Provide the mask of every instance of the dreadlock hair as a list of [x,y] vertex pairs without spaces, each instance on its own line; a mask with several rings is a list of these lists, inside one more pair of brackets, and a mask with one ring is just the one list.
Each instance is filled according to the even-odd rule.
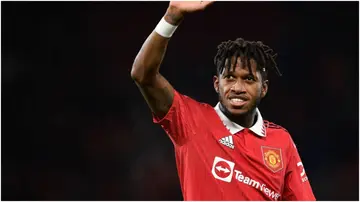
[[254,42],[256,41],[247,41],[241,38],[237,38],[236,40],[232,41],[230,40],[222,42],[217,48],[218,50],[216,55],[214,58],[214,63],[217,68],[217,75],[219,75],[223,72],[226,67],[225,64],[227,58],[228,60],[228,72],[231,68],[231,58],[235,55],[235,63],[233,66],[233,72],[236,66],[237,60],[236,58],[240,57],[243,64],[245,63],[248,68],[251,75],[253,76],[253,73],[251,69],[250,60],[251,58],[255,60],[257,64],[257,68],[261,73],[263,81],[267,79],[268,71],[271,68],[278,76],[282,76],[280,72],[275,61],[277,54],[268,46],[264,44],[260,41]]

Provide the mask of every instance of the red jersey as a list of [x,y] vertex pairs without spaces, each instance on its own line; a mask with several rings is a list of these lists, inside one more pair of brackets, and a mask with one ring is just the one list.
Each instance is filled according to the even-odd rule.
[[287,131],[278,125],[263,120],[257,108],[257,122],[250,128],[244,128],[232,122],[219,110],[218,105],[214,108],[210,105],[198,102],[174,90],[174,100],[166,116],[160,120],[154,116],[154,122],[159,123],[166,132],[174,144],[177,168],[184,200],[315,200],[311,187],[295,145]]

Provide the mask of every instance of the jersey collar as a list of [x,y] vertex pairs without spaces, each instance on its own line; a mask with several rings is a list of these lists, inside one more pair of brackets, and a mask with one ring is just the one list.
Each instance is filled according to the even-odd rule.
[[[240,131],[244,129],[245,128],[241,126],[227,118],[223,112],[221,111],[219,107],[220,103],[217,103],[217,104],[214,108],[216,112],[222,121],[224,125],[230,132],[233,135]],[[266,132],[264,123],[260,112],[257,107],[256,110],[257,116],[257,120],[255,124],[251,127],[249,129],[259,136],[264,137],[266,136]]]

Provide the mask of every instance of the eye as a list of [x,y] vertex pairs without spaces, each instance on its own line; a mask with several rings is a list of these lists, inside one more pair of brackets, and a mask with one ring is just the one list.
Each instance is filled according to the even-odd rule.
[[250,81],[255,81],[255,78],[253,76],[249,75],[245,77],[245,80]]
[[228,79],[234,79],[236,78],[232,75],[227,75],[223,78]]

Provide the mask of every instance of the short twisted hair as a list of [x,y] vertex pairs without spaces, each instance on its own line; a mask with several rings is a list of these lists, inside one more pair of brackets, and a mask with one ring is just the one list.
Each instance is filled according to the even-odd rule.
[[[277,75],[281,76],[280,72],[275,61],[277,54],[268,46],[264,44],[260,41],[254,42],[256,41],[247,41],[241,38],[237,38],[236,40],[232,41],[231,40],[222,42],[217,48],[218,48],[217,54],[214,58],[214,63],[217,68],[217,73],[218,75],[223,72],[226,67],[225,66],[226,58],[230,61],[233,56],[236,58],[240,57],[242,61],[246,61],[246,65],[248,68],[251,75],[253,75],[250,64],[250,60],[251,58],[255,60],[257,64],[257,68],[261,73],[263,81],[267,79],[269,69],[273,70]],[[232,62],[228,62],[228,72],[231,68],[231,63]],[[235,64],[233,65],[234,71],[236,64],[237,60],[235,60]]]

